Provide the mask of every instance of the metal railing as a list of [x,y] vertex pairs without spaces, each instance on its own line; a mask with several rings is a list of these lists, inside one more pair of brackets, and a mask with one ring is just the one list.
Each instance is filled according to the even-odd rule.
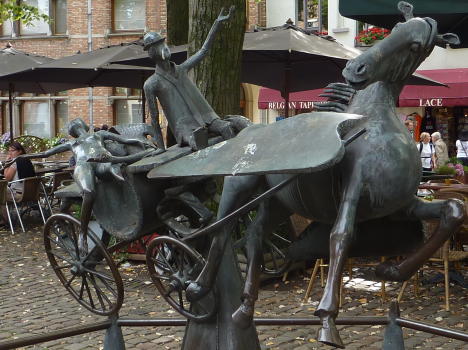
[[[69,328],[43,334],[36,335],[3,342],[0,342],[0,350],[15,349],[21,347],[35,345],[41,343],[102,330],[106,330],[106,334],[104,344],[104,350],[112,350],[125,349],[125,345],[121,331],[121,327],[155,327],[184,326],[188,323],[185,319],[171,318],[143,319],[134,319],[111,317],[108,320],[91,324]],[[395,347],[395,344],[404,344],[403,336],[401,331],[401,327],[407,328],[462,341],[468,342],[468,333],[458,331],[400,317],[399,312],[398,303],[392,302],[388,317],[366,316],[346,317],[336,318],[336,325],[383,325],[387,326],[387,330],[392,327],[396,327],[399,332],[386,331],[384,335],[383,346],[383,350],[391,350],[400,349],[400,347]],[[321,320],[317,317],[308,317],[306,318],[255,318],[254,322],[256,326],[300,325],[307,326],[321,325]]]

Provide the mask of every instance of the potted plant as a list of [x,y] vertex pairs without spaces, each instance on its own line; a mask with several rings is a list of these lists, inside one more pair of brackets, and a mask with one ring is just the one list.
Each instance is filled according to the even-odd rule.
[[381,40],[388,36],[390,34],[390,30],[382,28],[377,27],[373,27],[368,29],[360,31],[359,33],[355,38],[356,41],[364,45],[371,45],[375,43],[376,41]]

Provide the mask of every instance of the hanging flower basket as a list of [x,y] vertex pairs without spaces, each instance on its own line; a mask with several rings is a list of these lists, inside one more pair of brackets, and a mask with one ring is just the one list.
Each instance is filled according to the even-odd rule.
[[363,31],[359,32],[358,36],[355,37],[356,41],[362,44],[369,45],[373,45],[376,41],[381,40],[388,36],[390,34],[390,30],[376,27],[373,27]]

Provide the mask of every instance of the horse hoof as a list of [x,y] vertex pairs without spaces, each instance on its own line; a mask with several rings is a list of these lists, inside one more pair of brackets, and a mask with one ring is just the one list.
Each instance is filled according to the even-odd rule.
[[326,328],[325,323],[322,328],[320,328],[318,332],[318,336],[317,340],[327,345],[333,346],[339,348],[344,349],[345,347],[343,343],[336,327],[333,322],[333,324],[329,324]]
[[249,307],[248,307],[243,304],[241,304],[239,308],[232,314],[232,317],[233,321],[239,328],[244,329],[248,328],[252,323],[253,321],[253,310]]
[[402,282],[406,280],[407,280],[406,276],[402,276],[397,266],[396,265],[389,262],[383,262],[376,267],[375,272],[376,276],[381,279],[385,281],[389,281]]
[[195,302],[201,299],[206,295],[209,293],[210,289],[211,288],[205,287],[196,282],[191,282],[187,287],[185,293],[186,291],[186,297],[189,302]]

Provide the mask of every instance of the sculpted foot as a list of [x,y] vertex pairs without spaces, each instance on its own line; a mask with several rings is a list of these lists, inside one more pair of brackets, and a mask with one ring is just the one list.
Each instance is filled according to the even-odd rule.
[[341,349],[345,348],[335,324],[334,318],[328,314],[327,316],[321,317],[322,325],[318,332],[317,340],[327,345],[333,346]]
[[202,286],[202,285],[197,282],[191,282],[188,286],[186,290],[186,297],[188,301],[193,302],[197,301],[204,297],[206,295],[207,295],[211,288]]
[[240,306],[232,315],[233,322],[240,328],[245,329],[249,327],[252,323],[253,322],[254,304],[251,300],[246,298],[242,303]]
[[375,272],[376,276],[381,279],[387,281],[393,281],[402,282],[408,280],[411,276],[412,274],[408,275],[404,274],[399,270],[398,266],[392,263],[388,262],[383,262],[376,267]]
[[88,254],[88,245],[87,238],[81,233],[80,232],[78,239],[78,250],[81,258],[82,257],[86,257]]

